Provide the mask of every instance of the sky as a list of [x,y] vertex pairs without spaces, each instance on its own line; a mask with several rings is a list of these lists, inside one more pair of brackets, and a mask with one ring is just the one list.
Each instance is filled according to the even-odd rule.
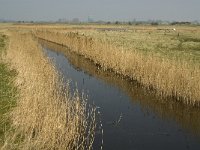
[[70,20],[74,18],[78,18],[82,21],[86,21],[89,17],[95,20],[114,21],[131,21],[135,19],[138,20],[157,20],[180,21],[189,21],[200,20],[200,0],[0,0],[0,19],[6,19],[20,21],[55,21],[60,18]]

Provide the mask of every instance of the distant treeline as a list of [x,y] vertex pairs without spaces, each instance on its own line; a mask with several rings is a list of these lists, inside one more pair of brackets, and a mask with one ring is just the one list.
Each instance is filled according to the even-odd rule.
[[[200,22],[196,21],[190,22],[180,22],[176,21],[172,22],[168,21],[133,21],[123,22],[117,21],[113,22],[107,21],[109,22],[102,22],[105,24],[121,24],[136,25],[200,25]],[[101,22],[93,22],[96,23],[103,23]]]
[[124,25],[155,25],[153,26],[160,25],[200,25],[200,21],[190,21],[192,22],[186,21],[170,21],[154,20],[140,21],[136,20],[130,21],[101,21],[103,20],[95,21],[91,20],[85,21],[81,21],[77,18],[75,18],[70,21],[61,19],[59,19],[56,21],[25,21],[21,20],[17,21],[9,20],[0,19],[0,22],[5,23],[18,23],[22,24],[25,23],[46,24],[51,23],[51,24],[55,23],[70,24],[107,24]]
[[195,24],[197,23],[189,22],[172,22],[171,25],[186,25]]

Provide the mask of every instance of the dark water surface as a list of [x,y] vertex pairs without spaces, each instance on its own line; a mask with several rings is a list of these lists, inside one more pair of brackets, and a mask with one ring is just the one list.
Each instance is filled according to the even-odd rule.
[[[96,106],[100,107],[101,117],[104,131],[103,138],[104,142],[103,149],[108,150],[185,150],[189,149],[194,150],[200,150],[200,109],[182,104],[170,99],[163,99],[148,91],[143,88],[136,83],[122,78],[120,76],[108,71],[104,71],[82,56],[77,55],[71,52],[66,48],[49,42],[41,41],[46,54],[53,62],[59,72],[63,75],[66,80],[71,79],[70,86],[73,88],[77,87],[79,91],[83,91],[88,94],[89,99],[89,103],[95,103]],[[94,149],[100,149],[101,142],[97,132],[97,138],[94,144]]]

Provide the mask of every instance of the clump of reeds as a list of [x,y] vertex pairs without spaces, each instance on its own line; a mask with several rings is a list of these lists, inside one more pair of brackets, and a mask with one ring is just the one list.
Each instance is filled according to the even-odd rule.
[[145,55],[136,50],[126,51],[116,46],[111,43],[99,40],[80,34],[77,32],[67,32],[65,33],[57,32],[57,30],[39,30],[34,33],[38,37],[50,41],[69,47],[73,51],[88,58],[105,69],[110,69],[117,73],[135,80],[137,80],[145,86],[149,88],[157,89],[158,94],[165,96],[177,97],[175,99],[181,100],[186,103],[191,103],[193,104],[199,102],[200,98],[200,67],[197,65],[192,65],[186,61],[178,61],[174,59],[168,59],[151,55]]
[[44,56],[40,47],[30,34],[24,34],[13,32],[10,35],[10,41],[9,48],[7,52],[7,57],[11,62],[12,66],[18,71],[18,75],[16,83],[20,91],[19,98],[17,105],[10,114],[11,122],[11,130],[6,135],[4,145],[1,149],[75,149],[92,149],[92,145],[94,140],[94,132],[96,127],[95,118],[95,107],[88,105],[85,96],[79,94],[78,92],[70,93],[69,86],[63,85],[60,81],[57,73],[48,59]]

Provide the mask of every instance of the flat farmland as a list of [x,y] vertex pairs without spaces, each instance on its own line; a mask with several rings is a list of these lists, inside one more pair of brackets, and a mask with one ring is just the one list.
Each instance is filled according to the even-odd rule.
[[188,103],[195,103],[199,101],[199,97],[200,55],[200,28],[192,26],[135,26],[99,25],[73,25],[69,26],[59,25],[49,26],[32,26],[33,31],[36,36],[53,42],[67,46],[74,51],[88,58],[106,70],[111,70],[117,73],[130,78],[139,82],[146,87],[156,89],[159,94],[167,96],[177,97],[177,99]]

